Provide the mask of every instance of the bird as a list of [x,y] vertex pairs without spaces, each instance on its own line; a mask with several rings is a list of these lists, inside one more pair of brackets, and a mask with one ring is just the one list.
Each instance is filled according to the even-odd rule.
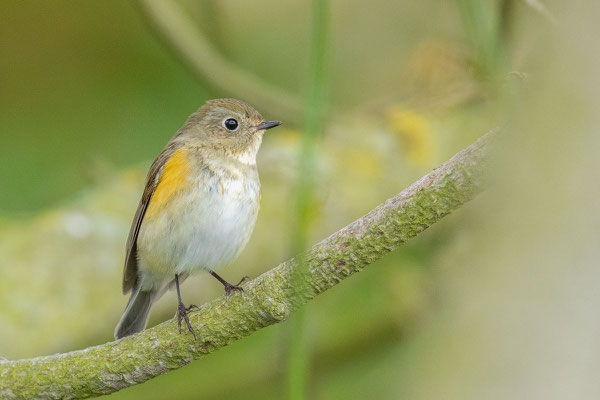
[[127,242],[122,284],[123,294],[132,293],[114,332],[115,339],[119,339],[146,329],[150,308],[167,290],[175,287],[178,299],[177,316],[180,333],[183,319],[192,335],[196,337],[187,314],[196,305],[185,306],[182,300],[180,286],[187,277],[206,271],[223,284],[227,297],[233,291],[243,291],[241,284],[249,277],[244,277],[236,284],[231,284],[214,271],[229,264],[241,253],[251,236],[260,207],[261,191],[256,159],[265,131],[280,125],[282,121],[265,121],[259,112],[243,101],[229,98],[209,100],[190,116],[170,140],[152,163],[146,178],[145,187],[131,226]]

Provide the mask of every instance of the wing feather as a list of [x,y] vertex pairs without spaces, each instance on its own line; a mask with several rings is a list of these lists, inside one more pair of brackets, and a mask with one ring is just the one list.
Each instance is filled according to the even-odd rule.
[[165,164],[173,154],[177,150],[182,146],[178,143],[172,142],[165,147],[152,164],[148,173],[144,191],[133,220],[127,241],[126,248],[126,254],[124,266],[122,288],[124,294],[130,291],[135,285],[138,274],[137,240],[141,224],[153,194],[155,190],[163,170]]

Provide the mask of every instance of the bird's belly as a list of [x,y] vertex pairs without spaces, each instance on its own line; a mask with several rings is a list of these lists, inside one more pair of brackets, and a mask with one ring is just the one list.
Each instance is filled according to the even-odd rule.
[[143,286],[158,285],[177,273],[193,273],[201,270],[216,269],[233,261],[245,246],[253,230],[259,209],[260,187],[258,181],[242,179],[234,179],[207,185],[207,181],[197,183],[196,189],[188,189],[177,194],[161,211],[151,219],[143,221],[137,240],[140,271],[143,280],[148,282]]

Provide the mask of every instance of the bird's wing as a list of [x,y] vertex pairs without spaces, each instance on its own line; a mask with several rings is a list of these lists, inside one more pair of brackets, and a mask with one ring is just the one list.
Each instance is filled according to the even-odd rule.
[[125,294],[134,287],[137,279],[138,270],[137,247],[137,237],[146,211],[163,172],[163,168],[165,164],[173,154],[176,151],[182,146],[176,143],[171,142],[165,147],[152,164],[146,179],[146,183],[144,191],[133,220],[130,230],[126,246],[126,255],[123,274],[122,291]]

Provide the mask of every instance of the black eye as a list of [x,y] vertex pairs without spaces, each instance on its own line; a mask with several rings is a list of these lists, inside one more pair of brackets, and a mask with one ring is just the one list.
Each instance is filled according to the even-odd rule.
[[224,125],[227,129],[231,131],[234,131],[238,128],[238,124],[237,120],[230,118],[224,121]]

